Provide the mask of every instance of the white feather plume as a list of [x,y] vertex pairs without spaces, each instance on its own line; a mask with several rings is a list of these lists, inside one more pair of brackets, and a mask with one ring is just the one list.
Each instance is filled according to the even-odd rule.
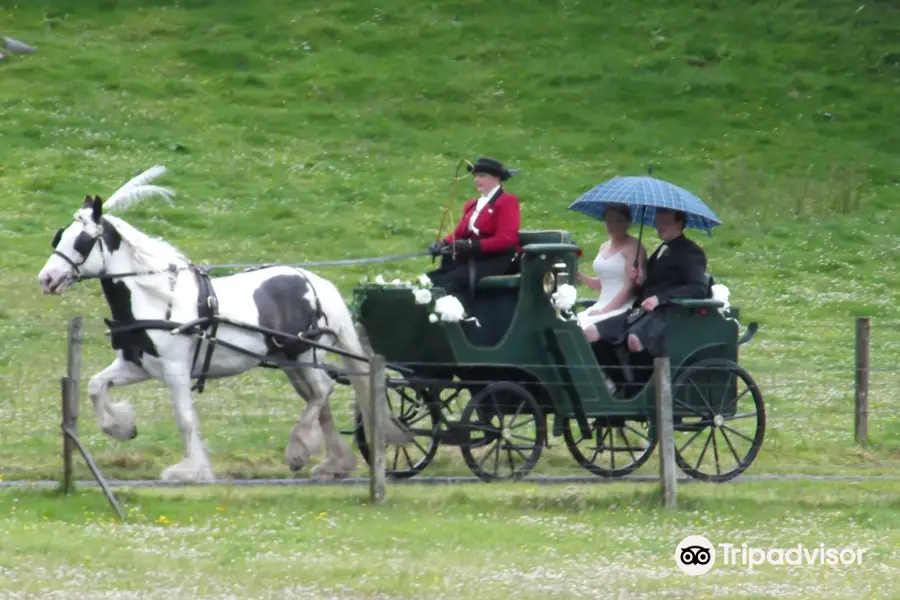
[[167,171],[165,167],[160,165],[156,165],[131,179],[112,194],[103,204],[103,209],[109,211],[124,210],[148,198],[155,196],[161,196],[172,206],[171,196],[175,193],[167,188],[155,185],[149,185],[151,181],[162,175]]

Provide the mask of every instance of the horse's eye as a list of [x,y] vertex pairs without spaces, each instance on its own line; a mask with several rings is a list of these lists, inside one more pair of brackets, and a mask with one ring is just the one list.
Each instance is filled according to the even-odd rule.
[[54,250],[56,248],[61,240],[62,235],[64,230],[60,227],[56,232],[51,242],[51,246]]

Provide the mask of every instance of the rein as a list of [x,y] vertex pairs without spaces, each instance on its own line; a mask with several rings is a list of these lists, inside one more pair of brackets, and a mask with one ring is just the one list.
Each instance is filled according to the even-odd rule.
[[198,265],[192,263],[186,266],[163,269],[117,273],[107,273],[92,275],[77,275],[73,278],[77,281],[88,280],[116,279],[170,273],[177,271],[196,269],[206,272],[213,270],[237,269],[252,270],[281,266],[298,268],[326,266],[345,266],[378,263],[421,257],[428,255],[429,251],[419,251],[411,253],[354,259],[347,259],[327,261],[312,261],[297,263],[241,263],[210,265]]

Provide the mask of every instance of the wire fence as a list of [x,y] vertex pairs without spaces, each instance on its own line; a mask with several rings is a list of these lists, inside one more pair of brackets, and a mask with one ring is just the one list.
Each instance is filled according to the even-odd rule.
[[[413,430],[413,442],[405,447],[387,446],[386,471],[399,477],[468,475],[503,462],[529,466],[529,474],[545,476],[658,474],[658,456],[646,417],[652,414],[652,394],[611,397],[598,387],[610,385],[595,365],[565,365],[586,404],[591,430],[586,440],[573,407],[552,411],[554,399],[565,398],[570,383],[519,376],[531,370],[557,365],[519,365],[503,381],[515,383],[535,397],[546,420],[523,417],[529,410],[520,410],[515,430],[525,438],[501,448],[486,434],[476,441],[474,432],[453,427],[453,423],[483,421],[500,430],[516,415],[517,395],[483,395],[483,390],[497,379],[489,377],[411,377],[388,369],[387,396],[392,412]],[[900,322],[868,320],[864,329],[853,319],[798,324],[795,328],[762,325],[754,341],[740,349],[740,363],[758,387],[764,416],[764,437],[745,474],[789,475],[800,474],[835,475],[884,474],[896,471],[900,426],[894,417],[900,372],[895,361],[900,344]],[[305,403],[279,370],[255,369],[233,377],[209,380],[203,394],[192,394],[199,429],[217,479],[306,477],[320,455],[297,473],[285,461],[285,449]],[[0,475],[4,479],[58,479],[61,473],[60,378],[67,372],[66,334],[53,323],[16,323],[19,334],[3,354],[16,356],[0,370],[0,421],[4,422],[0,445]],[[81,440],[108,478],[122,480],[157,479],[165,468],[183,459],[184,447],[167,387],[157,380],[109,390],[112,404],[126,402],[133,407],[138,436],[123,442],[102,431],[88,392],[90,378],[109,364],[113,356],[102,320],[85,320],[80,373],[78,431]],[[755,438],[756,430],[736,423],[704,428],[704,401],[714,409],[745,392],[738,402],[753,406],[753,387],[723,366],[711,366],[679,381],[678,369],[673,369],[672,387],[675,448],[687,473],[699,466],[714,474],[710,456],[718,453],[721,469],[734,468]],[[340,382],[328,399],[336,428],[358,459],[356,475],[365,475],[368,440],[355,407],[352,387]],[[33,347],[28,331],[62,331],[52,346],[35,333]],[[653,374],[637,367],[631,372],[637,391]],[[538,435],[545,435],[548,444],[532,462],[531,446]],[[90,479],[86,464],[75,460],[75,478]],[[323,352],[320,360],[341,366],[340,358]],[[743,414],[750,409],[735,405],[728,414]],[[492,413],[488,400],[503,405]],[[472,400],[481,393],[481,406]]]

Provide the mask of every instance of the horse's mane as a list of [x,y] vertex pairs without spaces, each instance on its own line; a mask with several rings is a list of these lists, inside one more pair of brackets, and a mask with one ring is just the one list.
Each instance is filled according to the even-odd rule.
[[[159,238],[151,237],[135,228],[122,219],[112,215],[104,215],[105,223],[116,230],[123,242],[131,251],[132,265],[135,272],[144,272],[153,271],[165,275],[171,263],[182,268],[191,262],[184,254],[169,243]],[[134,282],[143,287],[148,291],[166,300],[171,299],[171,294],[169,290],[168,279],[158,276],[136,277]]]

